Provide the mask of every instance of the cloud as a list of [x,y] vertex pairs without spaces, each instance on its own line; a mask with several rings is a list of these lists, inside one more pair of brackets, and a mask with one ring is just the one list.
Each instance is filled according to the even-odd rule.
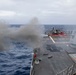
[[5,13],[3,13],[2,14],[0,13],[1,15],[0,16],[2,15],[3,17],[3,15],[6,16],[4,15],[11,16],[10,19],[10,23],[12,19],[13,23],[14,21],[18,21],[16,22],[21,21],[18,19],[22,19],[21,20],[22,23],[24,19],[25,20],[27,21],[28,18],[28,20],[31,19],[32,17],[36,17],[35,16],[39,18],[41,23],[44,23],[46,19],[47,20],[53,19],[54,20],[56,18],[61,18],[59,19],[58,20],[58,21],[61,20],[62,17],[64,21],[66,17],[68,20],[67,20],[69,24],[70,19],[69,21],[69,18],[73,19],[71,21],[72,24],[73,22],[73,20],[76,19],[75,17],[76,15],[76,0],[3,0],[1,1],[0,2],[0,10],[2,11],[3,9],[3,12],[6,11],[8,14],[9,12],[9,15]]
[[14,16],[16,13],[12,11],[8,11],[0,10],[0,15],[1,17],[4,16],[2,17],[7,16]]

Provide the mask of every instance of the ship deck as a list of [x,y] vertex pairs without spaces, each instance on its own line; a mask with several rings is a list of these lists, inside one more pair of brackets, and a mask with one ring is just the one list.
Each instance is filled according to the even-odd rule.
[[[46,43],[45,45],[44,43],[44,48],[40,48],[42,49],[38,52],[37,58],[41,60],[38,65],[37,63],[36,65],[33,61],[33,69],[31,73],[31,75],[68,75],[68,72],[71,73],[73,72],[73,68],[74,66],[73,65],[75,64],[73,60],[70,58],[69,54],[73,53],[71,54],[76,53],[76,50],[72,48],[69,46],[69,42],[68,41],[70,40],[63,38],[54,38],[50,37],[52,38],[44,38],[44,39]],[[64,74],[62,74],[63,72],[64,70]]]

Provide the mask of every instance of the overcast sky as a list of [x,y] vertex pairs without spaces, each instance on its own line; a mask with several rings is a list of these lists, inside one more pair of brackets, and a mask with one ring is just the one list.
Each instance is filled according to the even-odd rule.
[[0,20],[4,20],[9,23],[21,23],[25,24],[23,23],[27,23],[34,17],[38,17],[40,23],[45,24],[76,24],[76,0],[0,0]]

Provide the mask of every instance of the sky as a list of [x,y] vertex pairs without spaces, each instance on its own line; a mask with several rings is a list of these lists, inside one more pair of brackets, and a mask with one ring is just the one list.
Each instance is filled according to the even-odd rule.
[[40,24],[72,24],[72,25],[76,24],[76,0],[0,0],[0,18],[1,22],[3,19],[4,21],[9,23],[12,24],[25,24],[29,22],[32,18],[37,17],[39,20]]

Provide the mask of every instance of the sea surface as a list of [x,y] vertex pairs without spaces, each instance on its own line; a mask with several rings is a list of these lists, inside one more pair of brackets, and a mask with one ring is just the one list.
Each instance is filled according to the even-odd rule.
[[[11,43],[10,41],[11,46],[10,50],[1,51],[0,54],[0,75],[30,75],[30,68],[32,59],[32,55],[33,49],[26,44],[25,43],[12,40]],[[19,28],[21,26],[17,25],[12,25],[9,27],[13,29],[11,30],[15,30]]]
[[[2,51],[0,53],[0,75],[30,75],[30,68],[32,59],[32,55],[33,49],[26,44],[25,44],[22,42],[20,42],[12,40],[10,44],[12,45],[10,50]],[[45,31],[46,31],[52,28],[52,27],[56,27],[57,28],[58,27],[64,29],[68,28],[70,30],[71,28],[71,31],[73,27],[73,29],[76,28],[76,25],[75,27],[73,26],[68,26],[70,27],[62,25],[61,26],[59,25],[60,26],[54,25],[56,26],[50,25],[45,25],[44,28],[45,26]],[[10,28],[14,28],[12,29],[18,28],[21,26],[19,25],[10,25]]]

